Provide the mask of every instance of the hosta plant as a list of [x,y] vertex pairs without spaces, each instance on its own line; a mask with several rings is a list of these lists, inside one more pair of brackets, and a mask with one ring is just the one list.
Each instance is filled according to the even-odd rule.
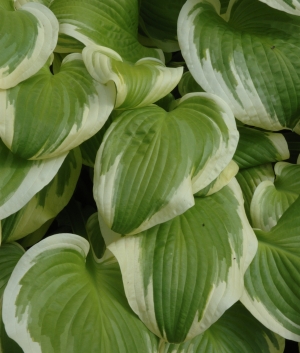
[[185,1],[121,0],[0,0],[0,352],[9,353],[284,353],[285,339],[300,342],[300,160],[300,4],[298,0],[189,0]]

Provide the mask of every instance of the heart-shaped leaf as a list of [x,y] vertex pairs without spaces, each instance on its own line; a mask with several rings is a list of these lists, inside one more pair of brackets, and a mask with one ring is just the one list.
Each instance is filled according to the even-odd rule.
[[134,65],[124,62],[120,56],[114,51],[108,48],[93,46],[88,46],[83,51],[83,58],[88,71],[94,79],[104,84],[110,81],[115,82],[117,93],[115,105],[115,109],[130,109],[149,105],[164,97],[176,87],[183,73],[183,67],[175,68],[166,67],[160,60],[153,58],[144,58],[137,61]]
[[4,293],[3,300],[3,319],[7,332],[22,348],[25,352],[36,353],[74,353],[93,352],[102,353],[115,352],[130,353],[138,351],[145,353],[157,353],[157,339],[142,323],[131,310],[125,297],[120,270],[115,258],[111,256],[104,261],[96,262],[91,254],[87,257],[89,246],[88,242],[83,238],[73,234],[57,234],[43,240],[28,250],[18,263],[13,272]]
[[6,145],[16,154],[26,159],[38,159],[54,157],[71,150],[99,131],[107,119],[113,108],[115,97],[115,90],[112,83],[106,86],[92,79],[84,65],[81,54],[69,54],[64,60],[59,73],[54,76],[46,65],[37,74],[13,88],[5,91],[0,91],[0,135]]
[[18,211],[38,192],[53,179],[63,162],[66,156],[66,154],[59,157],[40,161],[31,161],[25,160],[15,155],[10,151],[7,148],[0,139],[0,220],[5,218]]
[[236,118],[247,124],[274,131],[286,128],[293,129],[298,133],[300,132],[299,117],[300,85],[300,38],[298,34],[300,29],[300,17],[291,15],[274,9],[256,0],[232,0],[225,15],[220,15],[220,4],[218,0],[188,0],[182,8],[178,21],[178,37],[180,46],[188,67],[197,82],[208,92],[216,94],[230,104]]
[[286,211],[279,220],[277,224],[268,232],[260,230],[256,230],[258,242],[258,251],[245,275],[245,289],[241,298],[242,302],[251,313],[264,325],[271,330],[288,339],[300,341],[300,301],[299,297],[300,287],[300,219],[299,215],[300,199],[299,197]]
[[234,179],[220,191],[210,196],[203,198],[195,198],[195,205],[183,214],[169,221],[151,228],[139,234],[124,237],[112,243],[108,247],[116,257],[120,265],[126,295],[130,305],[147,327],[158,336],[170,342],[178,343],[190,339],[206,330],[209,326],[219,319],[224,312],[240,298],[244,285],[244,273],[255,255],[257,247],[257,240],[244,212],[242,194],[238,182]]
[[193,194],[205,187],[218,176],[231,160],[237,145],[238,135],[233,115],[227,104],[216,96],[203,93],[194,93],[183,97],[178,103],[176,108],[169,113],[155,105],[126,111],[119,116],[108,129],[96,158],[94,182],[94,196],[101,216],[108,227],[118,233],[125,234],[134,234],[175,217],[194,205],[194,199]]
[[40,70],[46,62],[53,51],[56,45],[58,37],[58,22],[52,11],[42,4],[34,3],[25,4],[16,12],[12,7],[12,1],[6,1],[6,6],[0,5],[0,89],[7,89],[15,86],[20,82],[25,80]]
[[282,215],[300,195],[300,165],[296,165],[284,162],[280,162],[275,165],[274,170],[276,179],[274,181],[266,180],[259,184],[253,195],[251,203],[250,210],[253,227],[266,231],[268,231],[274,226],[275,226]]

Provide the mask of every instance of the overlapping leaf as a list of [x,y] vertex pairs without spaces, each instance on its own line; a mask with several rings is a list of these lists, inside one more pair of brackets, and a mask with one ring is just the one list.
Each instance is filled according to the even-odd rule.
[[220,16],[220,2],[211,0],[188,0],[181,10],[178,21],[178,37],[183,56],[194,78],[207,92],[214,93],[229,102],[236,118],[247,124],[274,131],[286,128],[294,129],[298,134],[300,131],[299,124],[300,76],[300,39],[298,34],[300,29],[300,17],[290,15],[272,8],[256,0],[245,0],[231,1],[226,14]]
[[59,157],[40,161],[30,161],[22,159],[10,152],[0,139],[0,219],[3,219],[18,211],[38,192],[53,179],[63,162],[66,156],[66,153]]
[[300,4],[299,0],[259,0],[262,2],[267,4],[267,5],[272,7],[281,11],[287,12],[287,13],[299,16],[300,14]]
[[244,205],[246,213],[251,224],[252,224],[250,212],[250,207],[254,192],[260,183],[266,180],[274,181],[275,176],[273,168],[271,164],[267,164],[259,166],[245,169],[240,170],[236,176],[236,178],[240,185],[243,193],[244,201]]
[[183,95],[194,92],[203,92],[203,90],[201,86],[197,83],[189,71],[188,71],[184,73],[178,85],[178,89],[181,96],[185,96]]
[[244,307],[239,301],[228,309],[218,321],[202,334],[187,342],[179,345],[171,344],[166,343],[164,348],[163,353],[250,353],[283,353],[285,344],[285,340],[283,338],[269,330],[253,317]]
[[151,334],[130,309],[125,296],[119,266],[113,257],[97,263],[90,254],[86,259],[89,248],[89,244],[85,239],[73,234],[58,234],[47,238],[28,250],[16,266],[5,290],[3,300],[3,319],[7,332],[22,348],[25,352],[36,353],[71,353],[94,352],[100,353],[115,352],[130,353],[139,351],[144,353],[157,353],[157,338]]
[[[63,0],[54,0],[50,7],[58,19],[60,26],[60,33],[57,50],[62,51],[66,48],[70,52],[78,49],[78,45],[77,40],[86,45],[94,44],[110,48],[119,53],[124,60],[134,62],[144,57],[152,57],[163,58],[163,54],[160,50],[143,47],[137,40],[138,18],[138,0],[76,0],[69,1]],[[68,37],[76,39],[75,43],[71,42]]]
[[40,70],[46,62],[56,46],[58,35],[58,22],[55,16],[46,6],[35,3],[24,4],[18,11],[14,11],[13,6],[13,1],[7,0],[3,0],[0,4],[0,90],[16,86],[20,82],[25,80]]
[[76,53],[68,55],[64,60],[59,73],[54,76],[46,65],[38,73],[10,90],[0,91],[0,136],[13,153],[27,159],[38,159],[54,157],[71,150],[96,133],[104,124],[113,108],[115,96],[115,90],[112,84],[105,86],[92,79],[85,67],[81,55]]
[[257,240],[245,214],[241,190],[236,180],[232,180],[229,184],[220,191],[208,197],[195,199],[195,205],[183,214],[169,221],[151,228],[139,234],[124,237],[112,243],[108,247],[116,257],[120,265],[126,296],[131,306],[148,328],[158,336],[170,342],[178,343],[190,339],[206,330],[209,326],[219,319],[224,312],[240,298],[244,286],[243,281],[244,274],[255,254],[257,247]]
[[257,230],[256,233],[258,241],[258,251],[254,259],[245,275],[245,290],[241,299],[242,302],[251,313],[264,325],[271,330],[288,339],[300,341],[300,302],[299,298],[300,284],[300,219],[299,215],[300,199],[298,198],[287,210],[279,220],[277,224],[268,232]]
[[240,137],[236,152],[233,158],[240,168],[247,168],[278,161],[288,159],[290,155],[287,143],[283,135],[278,133],[266,132],[242,126],[238,126]]
[[112,124],[106,134],[96,159],[94,182],[94,196],[101,216],[108,226],[117,233],[125,234],[136,233],[168,220],[182,213],[195,204],[193,194],[204,188],[219,175],[231,160],[237,144],[238,136],[232,112],[225,102],[215,96],[204,93],[195,93],[183,97],[178,103],[176,108],[168,113],[155,105],[126,111]]
[[124,62],[118,53],[108,48],[93,46],[88,46],[83,51],[83,58],[88,71],[94,79],[104,84],[110,81],[115,82],[117,93],[115,105],[115,109],[130,109],[138,107],[146,106],[164,97],[177,86],[183,72],[183,67],[177,68],[168,68],[160,60],[152,58],[144,58],[138,61],[134,65]]
[[274,170],[276,178],[274,182],[269,180],[264,181],[260,183],[254,193],[251,203],[250,210],[253,227],[267,231],[269,231],[272,227],[276,225],[278,220],[282,215],[299,196],[300,194],[300,165],[296,165],[284,162],[280,162],[275,165]]
[[10,242],[22,238],[38,229],[49,220],[54,218],[67,204],[73,194],[81,169],[81,156],[79,148],[74,150],[70,151],[56,175],[48,185],[47,185],[40,191],[19,211],[2,220],[2,242]]

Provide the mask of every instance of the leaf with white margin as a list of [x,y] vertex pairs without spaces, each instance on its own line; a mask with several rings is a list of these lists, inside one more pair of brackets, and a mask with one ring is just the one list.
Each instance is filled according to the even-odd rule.
[[300,194],[300,165],[296,165],[285,162],[279,162],[274,166],[275,177],[275,181],[264,181],[259,184],[253,195],[250,207],[251,218],[253,227],[266,231],[268,231],[277,224],[277,222],[285,211],[296,201]]
[[71,151],[70,151],[54,178],[44,188],[34,195],[30,201],[17,212],[2,220],[2,242],[9,242],[17,240],[24,237],[38,229],[49,220],[55,218],[60,211],[68,204],[73,194],[80,174],[82,163],[80,149],[77,148]]
[[28,248],[34,245],[38,242],[44,237],[54,220],[55,219],[51,219],[47,221],[42,225],[42,226],[33,232],[29,234],[25,237],[19,240],[18,242],[22,247],[27,248]]
[[58,22],[52,11],[42,4],[34,3],[24,4],[17,12],[0,4],[0,89],[7,89],[15,86],[36,73],[43,67],[56,46],[58,35]]
[[259,166],[240,170],[236,176],[236,178],[242,190],[244,199],[244,205],[247,216],[251,225],[252,223],[250,212],[250,206],[254,192],[260,183],[266,180],[274,182],[275,176],[274,171],[271,163],[263,165]]
[[189,71],[188,71],[184,73],[178,85],[178,90],[181,96],[183,96],[186,94],[194,92],[202,92],[204,91],[201,86],[197,83]]
[[91,45],[83,49],[82,53],[84,62],[91,76],[102,84],[106,84],[110,81],[115,82],[117,93],[115,105],[114,109],[131,109],[146,106],[162,98],[172,91],[177,85],[181,78],[183,71],[183,67],[175,68],[166,67],[163,62],[155,58],[144,58],[139,60],[134,64],[124,62],[121,56],[116,52],[108,48]]
[[194,194],[195,197],[202,197],[211,195],[216,192],[220,190],[225,186],[235,177],[239,170],[239,168],[237,164],[232,160],[219,175],[219,176],[206,187],[198,192],[198,193]]
[[155,105],[125,111],[113,123],[107,131],[96,158],[94,177],[94,196],[98,209],[105,223],[114,231],[121,234],[134,234],[171,219],[194,205],[194,194],[205,187],[218,176],[231,160],[238,142],[238,133],[231,110],[227,104],[217,96],[204,93],[195,93],[184,96],[176,102],[175,109],[168,112]]
[[290,157],[288,146],[283,134],[262,131],[255,129],[242,126],[238,126],[240,137],[235,154],[233,158],[240,168],[248,168],[272,162],[276,162],[287,159]]
[[[163,60],[163,54],[161,50],[150,48],[146,48],[139,43],[137,37],[139,14],[139,9],[138,0],[75,0],[71,1],[59,0],[54,0],[50,7],[54,13],[58,20],[60,25],[59,30],[60,35],[58,41],[59,50],[64,47],[64,43],[60,43],[60,37],[63,33],[68,50],[72,52],[72,43],[67,42],[67,36],[71,37],[81,42],[86,46],[94,44],[110,48],[118,52],[121,57],[126,61],[135,62],[140,59],[146,57],[155,57]],[[73,49],[77,49],[76,42]]]
[[7,336],[2,320],[2,298],[4,290],[12,272],[20,258],[21,258],[25,251],[19,244],[15,243],[0,245],[0,353],[18,353],[23,352],[19,346],[12,340]]
[[59,73],[53,76],[48,67],[44,66],[37,74],[13,88],[0,92],[0,135],[3,141],[12,152],[26,159],[41,159],[55,157],[76,147],[99,131],[107,119],[113,108],[115,97],[115,89],[112,82],[106,86],[92,79],[85,67],[81,54],[73,53],[64,58]]
[[262,2],[266,4],[271,7],[290,14],[300,16],[300,4],[299,0],[259,0]]
[[100,353],[115,352],[130,353],[134,352],[157,353],[157,339],[142,323],[130,309],[125,296],[119,266],[114,257],[108,258],[104,261],[95,261],[89,250],[89,243],[82,237],[72,234],[56,234],[43,240],[28,250],[17,264],[6,287],[3,298],[3,319],[8,335],[14,339],[22,348],[25,352],[36,353],[71,353],[94,352]]
[[53,179],[65,159],[67,154],[64,154],[56,158],[46,160],[34,161],[25,160],[13,154],[4,144],[0,138],[0,219],[6,218],[19,210],[38,192]]
[[232,0],[225,15],[220,15],[220,4],[218,0],[188,0],[182,8],[178,21],[178,37],[183,56],[192,75],[205,91],[216,94],[228,102],[233,111],[236,118],[247,124],[274,131],[286,128],[293,129],[298,133],[300,132],[299,121],[300,79],[300,39],[298,34],[300,29],[300,17],[291,15],[274,9],[256,0]]
[[260,230],[255,231],[258,241],[258,251],[253,261],[245,274],[245,289],[241,298],[242,302],[251,313],[264,325],[271,330],[288,339],[300,341],[300,300],[299,298],[300,286],[300,219],[299,214],[300,198],[298,198],[287,210],[278,221],[277,225],[268,232]]
[[139,234],[124,237],[110,244],[108,248],[116,257],[120,265],[126,295],[129,303],[133,310],[150,330],[168,342],[179,343],[192,338],[201,333],[221,317],[223,313],[239,299],[242,293],[244,285],[244,274],[255,254],[257,249],[257,240],[244,212],[242,193],[237,181],[234,179],[220,191],[210,196],[203,198],[195,198],[195,205],[183,214],[169,221],[151,228]]
[[175,52],[180,50],[177,37],[177,21],[180,10],[185,1],[186,0],[166,0],[162,1],[158,0],[140,0],[140,25],[144,31],[152,40],[156,46],[166,52]]
[[166,343],[162,353],[259,353],[283,353],[285,345],[285,340],[280,336],[274,333],[265,327],[250,314],[240,302],[237,302],[223,314],[221,318],[202,334],[198,335],[193,339],[179,345],[171,344]]

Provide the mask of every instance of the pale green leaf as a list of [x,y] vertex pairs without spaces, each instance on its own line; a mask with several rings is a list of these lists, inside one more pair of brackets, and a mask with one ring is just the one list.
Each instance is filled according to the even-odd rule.
[[220,14],[220,2],[216,0],[188,0],[182,8],[178,21],[178,38],[182,54],[192,75],[205,91],[216,94],[228,102],[233,111],[236,118],[247,124],[274,131],[286,128],[293,129],[299,133],[300,70],[299,58],[300,54],[300,38],[298,34],[300,29],[300,17],[290,15],[272,8],[257,0],[231,0],[225,15]]
[[108,85],[103,85],[91,78],[84,65],[81,54],[74,53],[67,56],[63,61],[59,72],[54,76],[46,65],[38,73],[15,87],[5,91],[0,91],[0,135],[6,145],[16,154],[25,159],[39,159],[55,157],[76,147],[99,131],[112,111],[115,97],[115,89],[112,83]]
[[202,92],[204,91],[201,86],[197,83],[189,71],[188,71],[184,73],[178,85],[178,90],[181,96],[183,96],[186,94],[194,92]]
[[75,353],[92,352],[103,353],[114,352],[131,353],[135,352],[152,353],[157,353],[157,338],[151,334],[130,309],[125,296],[119,267],[113,256],[103,261],[96,263],[91,255],[87,256],[89,245],[85,239],[73,234],[57,234],[43,240],[28,250],[18,263],[13,272],[4,293],[3,300],[3,319],[7,332],[22,348],[25,352],[36,353]]
[[116,257],[120,265],[126,295],[130,305],[147,327],[158,336],[170,342],[179,343],[192,338],[203,332],[212,324],[221,317],[224,312],[240,298],[244,285],[244,273],[255,255],[257,248],[257,240],[245,214],[241,190],[236,180],[232,180],[229,184],[220,191],[210,196],[203,198],[195,198],[195,205],[183,214],[169,221],[151,228],[139,234],[124,237],[112,243],[108,247]]
[[134,65],[123,61],[122,57],[119,56],[118,53],[108,48],[91,45],[83,49],[83,58],[87,69],[93,78],[103,84],[107,84],[110,80],[115,83],[117,92],[115,105],[115,109],[129,109],[146,106],[162,98],[174,89],[177,85],[183,73],[183,67],[177,68],[171,68],[167,67],[160,60],[153,58],[144,58],[137,61]]
[[279,220],[276,226],[268,232],[256,230],[258,242],[258,251],[254,259],[245,275],[245,289],[241,298],[242,302],[251,313],[264,325],[271,330],[288,339],[300,341],[300,302],[299,298],[300,286],[300,219],[299,215],[300,199],[298,198],[286,211]]
[[117,118],[107,131],[96,158],[94,181],[94,196],[99,211],[104,221],[113,231],[123,234],[131,234],[136,233],[168,220],[184,212],[195,204],[193,194],[204,188],[218,176],[231,160],[237,145],[238,134],[232,112],[226,103],[215,96],[204,93],[193,93],[185,96],[179,100],[173,111],[167,112],[155,105],[126,111]]
[[1,6],[0,7],[0,90],[10,88],[25,80],[40,70],[46,62],[56,46],[58,35],[58,22],[52,11],[45,6],[37,3],[28,3],[21,7],[18,11],[8,10]]

